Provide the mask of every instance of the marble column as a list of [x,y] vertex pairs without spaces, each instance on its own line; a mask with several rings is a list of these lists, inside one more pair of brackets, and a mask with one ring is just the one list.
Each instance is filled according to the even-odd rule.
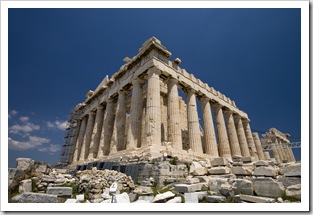
[[280,158],[283,163],[286,162],[288,161],[286,160],[288,160],[286,155],[285,154],[284,146],[283,145],[280,139],[278,138],[276,138],[277,144],[278,154],[279,152],[281,157]]
[[265,151],[263,152],[265,160],[270,160],[270,155],[268,151]]
[[95,117],[95,112],[91,111],[88,115],[88,120],[86,130],[84,137],[84,140],[82,145],[81,150],[79,161],[83,161],[85,160],[87,156],[86,156],[89,152],[89,148],[92,134],[93,128]]
[[245,132],[248,145],[249,149],[250,155],[256,159],[257,160],[259,160],[256,148],[252,134],[251,129],[249,123],[247,119],[246,119],[244,120],[243,121],[243,125]]
[[146,114],[145,129],[146,127],[145,136],[145,144],[150,146],[153,145],[157,146],[161,146],[161,118],[160,99],[161,99],[160,92],[160,71],[157,67],[152,67],[147,71],[148,76],[146,107]]
[[142,116],[143,96],[141,86],[142,80],[138,79],[136,79],[131,83],[133,84],[131,100],[129,123],[127,137],[126,149],[134,149],[140,146],[141,144],[141,130]]
[[177,86],[178,80],[173,78],[170,78],[168,82],[168,109],[167,113],[168,117],[168,141],[172,143],[173,148],[177,149],[182,150],[182,133],[180,125],[180,112],[179,105],[178,88]]
[[99,145],[100,140],[102,131],[103,123],[103,119],[104,113],[103,109],[104,109],[102,105],[101,105],[97,107],[97,109],[95,121],[92,133],[92,135],[89,150],[89,154],[87,159],[92,159],[96,157],[98,153]]
[[255,144],[259,160],[265,160],[265,156],[264,155],[262,146],[260,141],[259,136],[257,132],[253,132],[252,134]]
[[218,144],[219,154],[222,158],[223,157],[231,159],[232,158],[227,133],[225,122],[223,114],[222,106],[219,104],[217,103],[213,105],[216,122],[216,126],[218,137]]
[[113,98],[109,98],[106,102],[106,107],[104,115],[102,132],[101,135],[100,142],[100,146],[98,152],[97,158],[99,158],[108,155],[110,152],[110,145],[112,137],[114,123],[115,113],[114,108],[115,110],[115,101]]
[[81,147],[83,142],[83,138],[85,133],[87,121],[88,116],[84,116],[82,120],[81,121],[78,137],[76,146],[74,152],[73,158],[73,162],[75,162],[79,160],[79,158],[81,151]]
[[201,139],[200,127],[198,115],[196,99],[195,90],[193,89],[189,89],[187,95],[187,120],[188,126],[189,144],[192,151],[199,154],[203,154],[202,144]]
[[[146,107],[147,106],[143,105],[142,109],[142,113],[141,128],[141,145],[138,147],[142,147],[147,145],[147,144],[145,140],[146,136],[145,138],[146,129],[145,125],[146,119]],[[146,104],[146,100],[144,98],[143,103],[143,104]]]
[[237,133],[240,147],[241,151],[243,157],[250,157],[250,155],[248,145],[245,134],[242,122],[242,118],[238,115],[234,115],[235,121],[236,121],[237,129]]
[[219,157],[218,150],[217,146],[213,120],[212,115],[210,101],[210,99],[206,97],[202,97],[201,99],[201,103],[203,116],[204,132],[205,146],[205,153],[213,157]]
[[278,139],[278,143],[280,147],[282,156],[283,158],[282,157],[282,162],[288,162],[288,158],[285,152],[285,148],[284,144],[281,139],[277,138]]
[[288,148],[290,154],[291,162],[297,161],[296,160],[293,153],[292,149],[289,145]]
[[238,136],[236,130],[235,124],[233,116],[233,112],[229,110],[228,110],[224,112],[225,114],[226,123],[227,127],[229,141],[230,145],[231,153],[232,157],[242,157],[240,148],[239,143]]
[[[69,163],[70,163],[74,162],[74,156],[75,152],[78,148],[78,139],[80,128],[80,127],[82,120],[78,120],[76,123],[76,126],[74,136],[72,140],[72,145],[69,157]],[[77,151],[76,153],[76,158],[77,156]],[[78,160],[76,159],[75,159],[76,162]]]
[[278,150],[276,146],[278,145],[274,143],[273,142],[270,146],[272,150],[272,154],[274,158],[275,158],[277,163],[280,164],[282,162],[279,155]]
[[126,117],[126,98],[125,91],[121,90],[118,93],[118,98],[116,110],[116,115],[114,123],[113,134],[112,136],[110,154],[115,153],[118,151],[126,149],[125,133]]
[[277,152],[281,162],[283,162],[284,161],[284,157],[282,152],[282,148],[277,138],[274,139],[276,146]]
[[282,141],[283,148],[285,156],[285,157],[289,163],[290,161],[291,163],[291,159],[290,154],[288,148],[288,143]]

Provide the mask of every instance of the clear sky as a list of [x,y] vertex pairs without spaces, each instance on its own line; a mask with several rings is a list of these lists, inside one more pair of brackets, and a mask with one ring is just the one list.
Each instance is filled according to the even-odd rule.
[[[123,63],[123,58],[136,55],[143,42],[153,36],[157,37],[172,54],[171,61],[177,57],[182,60],[180,67],[185,69],[212,87],[234,100],[238,108],[246,112],[251,120],[250,125],[253,131],[268,131],[271,126],[291,135],[291,142],[301,141],[301,79],[300,54],[301,30],[300,21],[301,13],[300,9],[9,9],[9,27],[8,31],[9,49],[8,94],[9,122],[9,167],[14,167],[16,157],[31,157],[32,159],[52,163],[59,161],[65,134],[65,127],[71,110],[76,104],[84,101],[87,90],[94,90],[106,75],[110,76],[117,71]],[[300,149],[294,149],[296,159],[300,160]]]

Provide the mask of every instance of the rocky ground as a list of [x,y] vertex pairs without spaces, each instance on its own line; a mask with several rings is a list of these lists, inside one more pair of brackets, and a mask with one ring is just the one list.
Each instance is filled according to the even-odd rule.
[[[9,202],[28,202],[37,203],[41,202],[62,203],[158,203],[228,203],[232,202],[241,203],[251,202],[266,203],[301,202],[301,163],[288,163],[277,165],[271,161],[262,161],[242,160],[235,162],[231,162],[223,158],[216,158],[211,160],[193,161],[186,163],[172,158],[148,162],[143,170],[138,182],[134,182],[131,177],[119,172],[111,170],[97,170],[95,166],[90,170],[69,173],[68,169],[53,169],[46,163],[34,161],[28,158],[18,158],[16,168],[9,168]],[[117,192],[112,194],[109,189],[113,182],[118,184]]]

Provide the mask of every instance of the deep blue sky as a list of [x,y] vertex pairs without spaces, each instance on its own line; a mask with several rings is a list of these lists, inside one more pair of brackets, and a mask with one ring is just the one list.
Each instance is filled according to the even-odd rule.
[[[291,142],[300,141],[301,129],[300,125],[301,105],[300,28],[301,9],[9,9],[9,104],[9,166],[14,167],[16,157],[27,157],[52,163],[59,161],[65,133],[64,126],[71,110],[77,103],[84,101],[88,90],[94,90],[106,75],[110,76],[117,71],[123,63],[123,58],[136,55],[143,42],[153,36],[157,37],[172,54],[171,61],[177,57],[182,60],[180,66],[232,99],[238,107],[249,115],[252,130],[268,131],[272,126],[292,135]],[[295,153],[298,160],[300,159],[300,150],[296,149]]]

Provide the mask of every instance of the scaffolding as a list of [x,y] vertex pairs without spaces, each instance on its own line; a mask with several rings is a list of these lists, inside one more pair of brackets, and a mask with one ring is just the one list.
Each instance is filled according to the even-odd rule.
[[65,167],[66,166],[71,162],[74,151],[74,145],[73,141],[78,133],[76,131],[78,128],[77,127],[81,111],[80,106],[76,106],[70,113],[70,118],[68,122],[66,130],[66,134],[64,138],[65,140],[65,142],[62,147],[62,151],[60,160],[60,164]]

